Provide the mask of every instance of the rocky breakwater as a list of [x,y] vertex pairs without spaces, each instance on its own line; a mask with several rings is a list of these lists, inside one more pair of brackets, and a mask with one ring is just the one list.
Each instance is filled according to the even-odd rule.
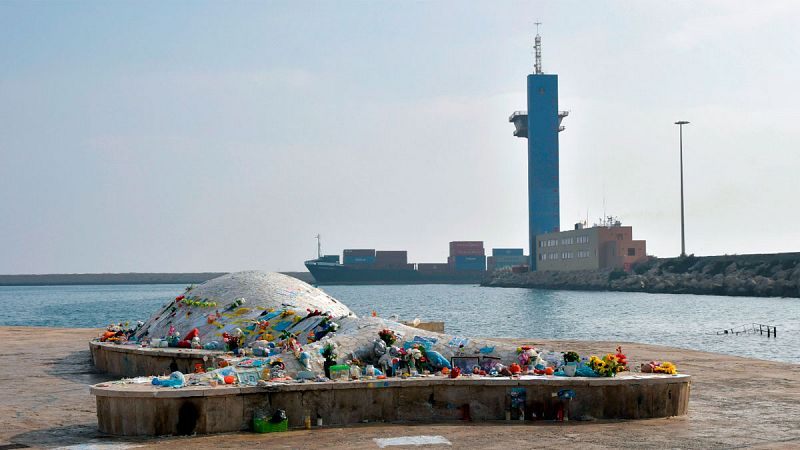
[[481,285],[499,287],[521,287],[551,289],[598,290],[662,293],[685,293],[707,295],[747,296],[766,297],[800,297],[800,253],[784,253],[756,255],[732,255],[697,257],[693,255],[676,258],[652,258],[648,261],[634,266],[630,272],[619,270],[513,273],[509,271],[497,271],[490,275]]

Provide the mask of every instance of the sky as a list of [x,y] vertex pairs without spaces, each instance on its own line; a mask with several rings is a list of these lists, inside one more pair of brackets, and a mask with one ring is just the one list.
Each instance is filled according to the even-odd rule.
[[316,234],[321,234],[324,253],[340,254],[343,248],[407,249],[412,262],[445,262],[450,240],[484,240],[486,247],[528,247],[526,140],[514,137],[509,115],[526,107],[525,76],[532,71],[534,22],[541,22],[544,72],[559,74],[559,108],[571,111],[560,137],[561,228],[570,230],[576,221],[614,215],[633,227],[635,239],[647,239],[647,253],[666,258],[680,253],[680,193],[677,119],[692,122],[684,128],[684,175],[687,253],[706,255],[800,251],[800,143],[798,74],[800,70],[800,3],[792,1],[524,1],[349,1],[337,2],[69,1],[1,1],[0,11],[0,273],[170,272],[303,269],[303,261],[316,256]]

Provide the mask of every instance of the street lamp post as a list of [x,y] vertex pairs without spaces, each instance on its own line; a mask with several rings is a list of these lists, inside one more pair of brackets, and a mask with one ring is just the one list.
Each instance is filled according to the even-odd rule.
[[681,257],[686,257],[685,246],[685,237],[684,214],[684,199],[683,176],[683,169],[682,146],[682,126],[691,123],[687,121],[678,121],[674,123],[679,126],[680,142],[680,178],[681,200]]

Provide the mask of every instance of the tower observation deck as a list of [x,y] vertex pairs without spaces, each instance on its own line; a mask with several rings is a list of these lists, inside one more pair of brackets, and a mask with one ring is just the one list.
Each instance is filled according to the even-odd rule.
[[535,271],[539,253],[536,247],[536,236],[540,234],[560,231],[559,174],[559,133],[565,128],[560,124],[569,111],[558,111],[558,76],[554,74],[544,74],[541,65],[541,38],[537,30],[534,47],[536,56],[533,73],[527,76],[527,111],[515,111],[508,120],[515,125],[514,136],[528,138],[528,200],[530,269]]

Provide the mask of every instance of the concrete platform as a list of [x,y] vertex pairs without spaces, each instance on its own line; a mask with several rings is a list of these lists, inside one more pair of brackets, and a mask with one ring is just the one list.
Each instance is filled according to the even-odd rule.
[[[623,374],[613,378],[601,378],[526,376],[519,378],[466,378],[453,379],[438,377],[338,382],[274,383],[265,387],[214,387],[158,388],[148,384],[98,384],[91,387],[91,393],[96,396],[99,431],[115,435],[138,436],[181,435],[232,432],[250,429],[255,411],[269,414],[278,408],[286,410],[291,428],[302,428],[305,415],[311,415],[313,424],[321,416],[324,425],[341,426],[367,422],[432,422],[465,420],[482,421],[504,420],[509,406],[511,388],[524,388],[526,393],[525,420],[555,418],[559,408],[566,404],[571,418],[616,419],[642,419],[686,415],[688,409],[691,377],[686,375]],[[573,389],[576,397],[567,403],[554,396],[560,389]]]
[[131,378],[141,376],[150,376],[158,374],[168,374],[176,370],[185,373],[191,373],[195,371],[195,364],[201,364],[206,367],[204,356],[213,361],[214,357],[224,354],[220,351],[172,348],[150,348],[133,345],[118,344],[95,341],[91,341],[89,345],[93,363],[96,369],[120,377]]

